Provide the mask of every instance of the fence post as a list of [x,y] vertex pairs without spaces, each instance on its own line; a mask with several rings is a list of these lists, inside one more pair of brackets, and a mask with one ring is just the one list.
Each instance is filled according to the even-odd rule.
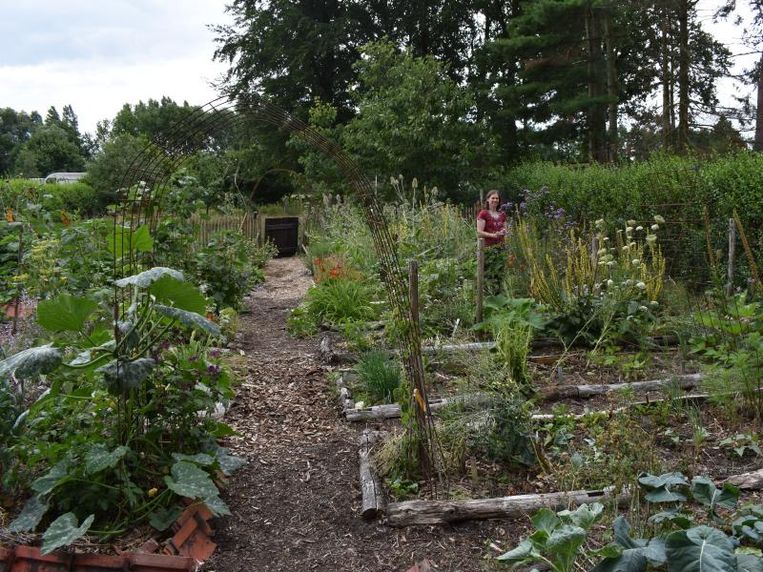
[[483,302],[485,273],[484,262],[484,238],[478,238],[477,253],[477,269],[476,292],[476,309],[475,322],[478,323],[482,322],[483,318]]
[[416,260],[411,260],[409,263],[409,296],[411,311],[411,318],[415,323],[416,330],[420,332],[419,300],[418,279],[418,265]]
[[[19,227],[19,235],[17,261],[17,270],[19,275],[22,274],[23,254],[23,250],[24,246],[23,241],[23,231],[24,229],[23,224]],[[14,313],[11,332],[14,337],[17,334],[20,302],[20,293],[17,291],[14,303]],[[19,287],[18,282],[16,287]]]
[[726,294],[730,296],[733,292],[733,282],[735,271],[735,259],[736,237],[736,226],[734,218],[729,218],[728,235],[728,256],[727,275]]

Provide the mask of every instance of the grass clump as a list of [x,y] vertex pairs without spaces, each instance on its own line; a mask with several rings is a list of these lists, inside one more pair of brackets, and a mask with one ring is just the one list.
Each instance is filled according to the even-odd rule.
[[362,385],[361,391],[371,403],[392,403],[396,390],[401,386],[401,372],[399,364],[382,351],[372,350],[364,355],[354,369],[357,374]]

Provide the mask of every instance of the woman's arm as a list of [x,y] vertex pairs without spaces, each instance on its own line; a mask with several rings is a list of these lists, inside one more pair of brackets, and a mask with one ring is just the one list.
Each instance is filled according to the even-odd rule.
[[482,218],[477,218],[477,233],[478,237],[483,238],[497,238],[501,235],[498,233],[494,233],[486,232],[485,229],[486,221]]

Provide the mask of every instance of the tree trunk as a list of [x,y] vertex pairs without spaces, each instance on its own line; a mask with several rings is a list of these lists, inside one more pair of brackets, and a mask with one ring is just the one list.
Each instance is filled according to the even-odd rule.
[[754,144],[754,150],[759,151],[763,151],[763,53],[761,53],[761,57],[758,64],[757,99],[756,120],[756,124]]
[[672,79],[670,55],[670,12],[667,4],[662,7],[661,42],[661,57],[662,109],[662,131],[663,147],[668,150],[671,146],[672,134]]
[[610,100],[608,106],[608,161],[613,163],[617,161],[618,157],[618,112],[619,90],[617,79],[616,57],[615,42],[612,32],[612,21],[611,14],[608,10],[604,17],[603,23],[605,40],[606,52],[607,84],[607,94]]
[[607,158],[606,137],[606,116],[604,104],[601,100],[605,92],[602,79],[603,57],[601,43],[601,34],[600,15],[589,4],[586,8],[586,31],[588,47],[588,92],[589,100],[587,116],[588,122],[588,150],[590,160],[601,163],[606,162]]
[[679,95],[678,110],[678,118],[677,151],[681,153],[685,152],[688,146],[689,124],[689,68],[690,64],[689,45],[689,36],[688,25],[690,6],[689,0],[679,0],[678,4],[679,40],[679,63],[678,86]]

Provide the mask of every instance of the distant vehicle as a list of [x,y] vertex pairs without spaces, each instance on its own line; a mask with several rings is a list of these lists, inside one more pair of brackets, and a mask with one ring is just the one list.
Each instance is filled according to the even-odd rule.
[[84,177],[86,173],[84,172],[55,172],[48,175],[44,178],[44,183],[73,183],[78,181]]

